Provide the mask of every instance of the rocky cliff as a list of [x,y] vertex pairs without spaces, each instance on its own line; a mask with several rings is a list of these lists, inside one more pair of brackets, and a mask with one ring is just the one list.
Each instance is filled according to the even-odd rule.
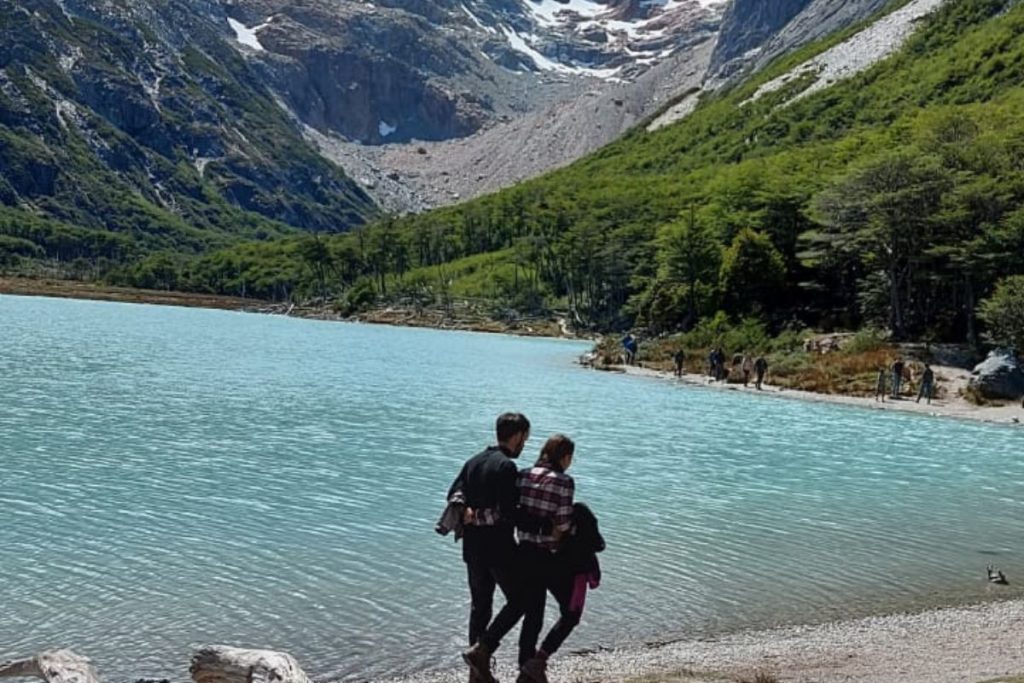
[[374,214],[377,204],[394,211],[419,210],[495,190],[587,155],[706,80],[713,84],[762,65],[779,54],[877,12],[887,0],[733,0],[729,4],[698,0],[205,0],[136,3],[125,0],[28,0],[0,9],[0,229],[5,208],[71,225],[128,235],[152,248],[203,248],[234,235],[262,236],[300,229],[343,230]]
[[574,97],[579,92],[611,83],[629,82],[693,42],[695,34],[707,37],[717,26],[718,11],[705,0],[672,0],[662,3],[623,0],[443,0],[427,3],[417,0],[385,0],[381,2],[322,0],[223,0],[246,58],[263,68],[269,83],[301,121],[323,134],[335,134],[342,140],[372,145],[416,141],[438,141],[466,137],[495,122],[504,121]]
[[25,0],[0,6],[0,208],[83,228],[104,230],[157,246],[199,248],[218,240],[217,234],[276,234],[290,229],[342,230],[360,223],[375,211],[372,201],[340,168],[321,157],[301,136],[300,128],[278,104],[259,72],[224,38],[230,24],[219,3],[176,0],[158,3],[138,3],[113,0]]
[[711,63],[712,70],[720,70],[729,62],[755,51],[772,38],[813,1],[811,0],[731,0],[723,18],[721,29]]
[[709,70],[709,80],[715,87],[762,68],[776,58],[806,44],[822,38],[868,18],[892,4],[892,0],[774,0],[770,2],[759,0],[733,0],[726,10]]

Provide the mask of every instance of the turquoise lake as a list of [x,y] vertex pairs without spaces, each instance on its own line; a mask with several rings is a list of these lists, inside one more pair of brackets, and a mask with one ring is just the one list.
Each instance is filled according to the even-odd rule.
[[216,311],[0,296],[0,660],[62,645],[91,656],[107,681],[161,676],[183,681],[193,647],[210,642],[290,651],[318,679],[365,680],[454,667],[464,636],[468,597],[458,546],[433,532],[447,486],[465,459],[492,441],[493,418],[503,410],[523,410],[535,425],[523,462],[533,460],[546,435],[561,430],[577,440],[576,495],[596,510],[609,548],[602,558],[605,580],[566,649],[704,636],[744,628],[816,621],[991,597],[984,567],[995,562],[1013,580],[1024,575],[1024,430],[723,392],[584,370],[573,364],[586,343],[342,324]]

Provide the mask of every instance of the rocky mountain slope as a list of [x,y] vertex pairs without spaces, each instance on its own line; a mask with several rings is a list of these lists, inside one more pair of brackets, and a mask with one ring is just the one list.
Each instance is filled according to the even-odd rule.
[[757,67],[794,47],[877,12],[886,0],[788,0],[777,2],[686,0],[205,0],[135,3],[124,0],[27,0],[0,7],[0,236],[6,251],[66,261],[102,256],[118,263],[155,250],[200,251],[242,237],[268,237],[294,230],[339,231],[359,224],[379,210],[405,212],[458,202],[540,174],[589,154],[683,98],[658,125],[687,114],[699,92]]
[[[553,73],[560,77],[540,80],[549,90],[522,90],[523,97],[503,100],[512,104],[496,119],[485,115],[478,131],[466,136],[411,139],[403,143],[388,137],[379,145],[351,144],[334,134],[314,134],[322,151],[352,172],[387,210],[402,212],[449,204],[490,192],[563,165],[592,152],[618,138],[630,128],[659,114],[649,125],[653,129],[679,120],[693,110],[702,91],[717,89],[756,72],[781,55],[880,13],[891,0],[786,0],[768,3],[751,0],[737,0],[721,5],[706,5],[700,22],[676,24],[674,43],[657,59],[639,58],[610,77],[581,79],[565,77],[568,67]],[[887,42],[883,31],[881,50],[860,56],[860,61],[871,63],[900,43],[898,35]],[[567,9],[563,14],[578,22],[566,32],[563,25],[562,41],[578,35],[587,23]],[[621,63],[623,53],[605,49],[603,66]],[[716,12],[724,9],[720,30],[716,30]],[[641,27],[666,20],[641,19]],[[517,75],[528,80],[538,74],[526,71]],[[677,22],[681,15],[668,13]],[[529,8],[534,1],[523,0]]]
[[115,0],[25,0],[0,7],[0,207],[8,233],[25,238],[28,223],[44,221],[33,229],[43,236],[71,228],[113,233],[126,251],[138,246],[197,249],[235,235],[277,234],[290,228],[342,231],[376,212],[372,200],[335,165],[322,158],[302,139],[299,128],[279,106],[258,72],[223,38],[229,23],[219,3],[176,0],[159,3],[138,3]]
[[366,144],[445,140],[469,136],[491,123],[530,112],[580,91],[582,83],[628,82],[692,42],[695,34],[707,36],[714,30],[718,13],[708,0],[444,0],[426,3],[419,0],[306,0],[224,0],[223,4],[247,56],[265,69],[269,82],[300,120],[322,133],[334,133],[344,140]]
[[727,8],[709,70],[709,81],[717,86],[759,70],[776,58],[806,44],[825,37],[868,18],[892,4],[892,0],[780,0],[769,2],[758,0],[733,0]]
[[609,143],[651,115],[679,93],[698,90],[709,62],[713,40],[705,39],[693,46],[684,48],[668,60],[651,68],[632,82],[615,83],[589,89],[573,97],[492,125],[469,137],[446,141],[411,144],[391,144],[373,147],[348,144],[317,135],[324,153],[347,169],[389,210],[401,212],[445,205],[492,192],[575,161]]

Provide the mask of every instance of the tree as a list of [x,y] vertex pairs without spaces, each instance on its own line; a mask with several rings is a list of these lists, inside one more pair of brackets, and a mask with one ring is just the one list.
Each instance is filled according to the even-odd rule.
[[991,297],[982,301],[979,307],[978,316],[986,325],[988,329],[985,335],[986,341],[996,346],[1011,347],[1020,352],[1024,349],[1024,276],[1018,275],[1005,278],[1000,281]]
[[682,324],[684,329],[690,329],[698,323],[699,310],[713,290],[718,274],[721,258],[720,246],[710,230],[697,223],[692,210],[686,220],[673,223],[663,228],[658,237],[658,280],[671,285],[681,285],[684,289],[686,312]]
[[298,246],[298,252],[300,257],[311,269],[317,281],[320,297],[326,299],[326,279],[327,271],[333,267],[334,257],[326,242],[322,241],[316,233],[302,240]]
[[[895,339],[905,338],[910,328],[918,265],[930,240],[932,218],[938,210],[944,192],[950,184],[948,173],[931,158],[904,152],[887,155],[845,177],[815,199],[815,208],[833,239],[831,246],[863,262],[873,282],[880,273],[887,291],[887,304],[883,313]],[[864,311],[871,318],[872,311]]]
[[719,285],[724,299],[732,312],[745,313],[771,308],[776,299],[776,293],[785,281],[786,269],[784,260],[767,235],[745,228],[738,233],[724,253],[719,273]]

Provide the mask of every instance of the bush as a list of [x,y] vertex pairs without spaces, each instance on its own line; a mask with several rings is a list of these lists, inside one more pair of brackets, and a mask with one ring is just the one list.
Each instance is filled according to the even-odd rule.
[[996,346],[1013,348],[1019,351],[1024,350],[1024,275],[1005,278],[998,283],[992,296],[980,303],[978,315],[988,328],[985,337],[986,341]]
[[363,277],[356,281],[345,293],[341,300],[335,305],[335,309],[342,315],[348,317],[367,310],[373,307],[377,300],[376,290],[371,279]]
[[843,345],[842,350],[845,354],[853,355],[872,352],[880,350],[886,347],[886,343],[883,333],[876,329],[872,328],[865,328],[856,333],[850,341]]

